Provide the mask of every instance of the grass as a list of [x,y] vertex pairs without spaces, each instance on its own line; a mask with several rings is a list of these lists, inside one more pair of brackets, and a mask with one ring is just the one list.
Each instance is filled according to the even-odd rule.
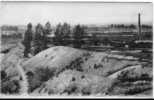
[[[76,70],[81,72],[85,69],[82,68],[83,66],[84,61],[87,61],[91,55],[89,52],[87,53],[83,53],[83,55],[82,56],[77,58],[73,61],[67,66],[57,74],[56,69],[50,69],[47,67],[44,68],[43,65],[41,68],[37,68],[34,73],[32,72],[28,72],[27,75],[29,86],[25,85],[22,85],[21,87],[21,83],[17,80],[10,80],[11,77],[7,77],[7,74],[4,72],[6,71],[1,71],[2,83],[2,93],[8,94],[12,94],[19,93],[20,88],[24,87],[28,87],[29,88],[28,92],[32,92],[37,88],[50,79],[51,79],[56,75],[58,75],[64,71],[69,69]],[[152,77],[147,73],[141,73],[141,75],[137,75],[137,73],[128,71],[123,71],[118,77],[113,84],[114,85],[110,88],[109,92],[113,92],[116,88],[118,92],[115,93],[119,93],[127,95],[132,95],[136,94],[141,93],[150,89],[152,89],[152,84],[151,86],[152,81]],[[91,94],[91,90],[90,87],[84,87],[81,89],[76,85],[71,85],[63,92],[67,92],[69,94],[75,93],[79,92],[84,95],[89,95]],[[150,54],[141,53],[139,54],[135,54],[135,56],[139,56],[138,57],[151,59],[151,58]],[[111,69],[107,74],[107,76],[112,74],[122,69],[120,69],[120,68],[116,70],[112,70],[112,67]],[[104,67],[100,64],[96,64],[96,65],[93,67],[97,69]],[[10,43],[17,43],[15,42],[10,42],[14,40],[10,40],[9,44]],[[130,65],[128,65],[124,67],[128,67]],[[76,79],[72,79],[73,82]],[[49,92],[53,93],[53,91],[49,91]],[[120,61],[119,58],[118,60]],[[17,41],[19,41],[18,39]],[[6,40],[5,42],[7,42]],[[25,84],[24,82],[23,84]],[[84,76],[83,77],[84,79]]]
[[47,81],[52,78],[55,74],[55,69],[49,69],[47,66],[46,68],[40,67],[42,68],[37,68],[34,73],[30,73],[30,71],[28,75],[29,83],[29,92],[31,92],[42,85],[42,83],[46,82]]
[[113,85],[112,83],[112,87],[109,89],[109,93],[112,94],[118,94],[131,95],[135,95],[139,93],[141,93],[148,90],[152,89],[152,77],[149,76],[149,73],[140,73],[140,75],[134,71],[132,70],[128,70],[124,71],[120,74],[119,74],[117,79],[115,79]]
[[142,80],[148,81],[152,81],[152,77],[150,77],[148,73],[144,73],[140,75],[140,76],[135,73],[131,72],[127,70],[125,71],[124,71],[119,75],[117,79],[121,81],[122,82],[126,82],[127,81],[132,82],[140,80],[144,81]]

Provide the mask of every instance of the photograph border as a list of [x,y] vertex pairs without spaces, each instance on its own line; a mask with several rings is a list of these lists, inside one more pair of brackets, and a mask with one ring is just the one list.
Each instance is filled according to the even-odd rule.
[[[90,0],[83,0],[85,1],[79,0],[44,0],[46,1],[40,0],[0,0],[0,5],[4,3],[22,3],[20,2],[24,3],[22,2],[31,3],[41,3],[39,2],[44,3],[152,3],[153,6],[153,0],[110,0],[112,1],[104,0],[96,0],[98,1]],[[24,95],[14,96],[8,95],[4,95],[0,94],[0,98],[33,98],[31,99],[36,98],[38,99],[43,98],[67,98],[71,99],[72,98],[76,98],[80,99],[83,98],[87,99],[96,98],[94,99],[107,98],[105,99],[112,98],[116,99],[119,98],[117,99],[122,98],[120,99],[125,98],[132,99],[137,98],[135,99],[140,98],[154,98],[154,88],[153,91],[153,95],[152,97],[144,96],[143,97],[141,96],[138,97],[134,96],[104,96],[100,97],[94,96],[80,96],[82,97],[78,96],[57,96],[59,95],[55,96],[57,95],[53,96],[55,95],[47,96],[49,95],[45,96],[47,95],[43,96],[36,96]],[[153,87],[154,85],[154,77],[153,78]],[[154,67],[153,69],[153,74],[154,72]],[[152,23],[154,24],[154,20]],[[154,49],[153,47],[153,52],[154,50]],[[153,56],[154,56],[154,55],[152,52]],[[154,39],[154,34],[153,37]],[[154,63],[154,58],[153,61]],[[153,46],[154,47],[154,43]],[[152,75],[154,76],[154,74]],[[154,32],[154,29],[153,30]]]

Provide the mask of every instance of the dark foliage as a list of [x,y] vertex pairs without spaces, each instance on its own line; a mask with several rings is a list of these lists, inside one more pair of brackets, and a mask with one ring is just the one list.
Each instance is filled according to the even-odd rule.
[[27,74],[28,76],[29,81],[30,85],[29,92],[31,92],[38,87],[41,86],[42,83],[49,80],[49,79],[53,77],[55,73],[55,69],[54,68],[52,69],[47,68],[49,67],[45,68],[41,67],[43,68],[37,68],[35,72],[35,74],[31,73]]

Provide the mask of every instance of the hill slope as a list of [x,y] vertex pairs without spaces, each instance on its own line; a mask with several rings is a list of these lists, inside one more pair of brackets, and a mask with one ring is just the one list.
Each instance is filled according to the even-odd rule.
[[[4,79],[2,82],[2,88],[7,87],[9,83],[13,80],[21,81],[19,76],[17,79],[17,76],[25,75],[27,77],[23,77],[24,80],[29,82],[20,82],[20,84],[25,83],[29,85],[20,85],[23,86],[28,86],[28,93],[34,95],[38,94],[45,95],[43,94],[75,95],[131,95],[137,95],[142,94],[149,95],[152,88],[152,66],[145,62],[141,62],[136,58],[128,56],[117,55],[115,54],[103,52],[91,52],[84,50],[61,46],[55,46],[41,52],[35,56],[26,60],[22,56],[23,50],[22,48],[18,49],[12,49],[9,53],[2,56],[3,60],[2,61],[2,70],[6,74]],[[19,71],[21,71],[19,67],[14,67],[19,60],[21,60],[21,67],[24,74],[19,75]],[[9,81],[4,80],[9,78]],[[12,84],[12,87],[17,85]],[[17,87],[20,88],[22,87]]]

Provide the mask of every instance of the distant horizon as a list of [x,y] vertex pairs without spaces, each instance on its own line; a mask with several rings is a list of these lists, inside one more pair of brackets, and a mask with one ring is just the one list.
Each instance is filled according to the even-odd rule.
[[[80,24],[80,25],[93,26],[108,26],[113,24],[114,25],[119,25],[124,24],[125,25],[129,25],[133,24],[134,25],[138,25],[138,23],[112,23],[110,24]],[[28,22],[27,24],[17,24],[19,25],[11,24],[6,24],[0,25],[0,27],[3,26],[27,26]],[[141,25],[148,25],[153,26],[153,24],[151,23],[141,23]],[[78,25],[76,24],[73,25],[69,23],[66,22],[66,23],[71,25],[71,26]],[[51,26],[55,26],[59,24],[54,25],[51,23],[50,22]],[[36,26],[38,24],[34,24],[32,23],[33,26]],[[40,24],[44,26],[44,24],[41,24],[40,22]],[[63,24],[62,22],[61,24]]]
[[5,24],[14,25],[26,25],[30,22],[34,25],[38,24],[36,23],[40,23],[43,25],[48,21],[54,26],[58,24],[59,22],[62,23],[66,22],[72,25],[79,24],[94,24],[101,25],[114,24],[118,23],[118,24],[122,23],[127,24],[137,24],[138,22],[138,13],[141,13],[141,23],[144,24],[152,24],[153,22],[153,7],[152,3],[102,3],[74,3],[35,3],[17,2],[19,3],[11,2],[1,2],[0,5],[0,26]]

